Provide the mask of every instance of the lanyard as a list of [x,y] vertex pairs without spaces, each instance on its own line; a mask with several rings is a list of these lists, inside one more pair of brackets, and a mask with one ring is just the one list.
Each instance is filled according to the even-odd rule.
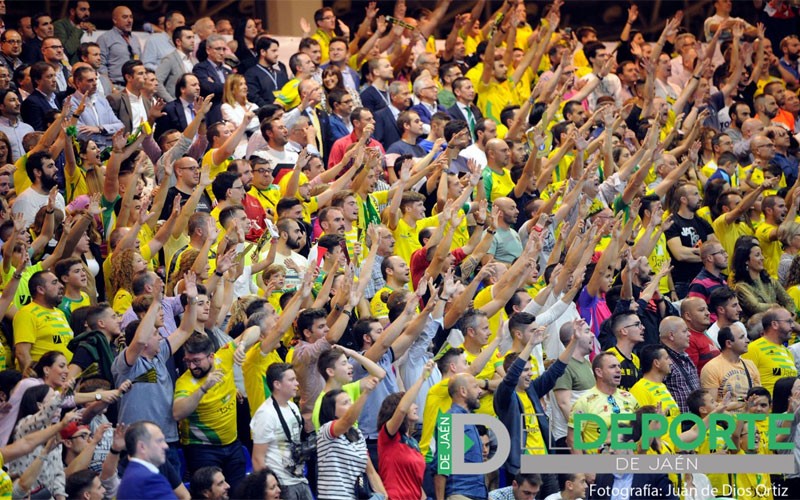
[[264,72],[272,81],[276,91],[277,90],[278,90],[277,80],[277,76],[273,75],[268,69],[259,64],[255,65]]

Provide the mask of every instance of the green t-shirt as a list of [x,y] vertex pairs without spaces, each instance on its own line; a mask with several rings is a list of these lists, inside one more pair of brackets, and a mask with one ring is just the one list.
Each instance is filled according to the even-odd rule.
[[[342,386],[342,390],[350,396],[352,402],[355,402],[361,394],[360,389],[360,381],[355,381]],[[322,400],[326,392],[322,391],[319,395],[315,403],[312,414],[312,422],[316,431],[320,429],[319,416]],[[358,426],[357,421],[355,426]]]

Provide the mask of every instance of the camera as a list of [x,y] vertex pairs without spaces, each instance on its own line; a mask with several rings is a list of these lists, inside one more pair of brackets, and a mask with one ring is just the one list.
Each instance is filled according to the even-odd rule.
[[302,477],[305,463],[313,460],[316,450],[316,433],[309,433],[302,438],[299,442],[289,442],[292,459],[294,463],[293,467],[288,468],[296,477]]

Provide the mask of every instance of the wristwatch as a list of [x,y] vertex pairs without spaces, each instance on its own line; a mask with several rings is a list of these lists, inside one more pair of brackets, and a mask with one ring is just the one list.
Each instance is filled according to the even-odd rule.
[[102,399],[102,395],[98,392],[99,393],[95,393],[95,400],[97,401],[101,401]]

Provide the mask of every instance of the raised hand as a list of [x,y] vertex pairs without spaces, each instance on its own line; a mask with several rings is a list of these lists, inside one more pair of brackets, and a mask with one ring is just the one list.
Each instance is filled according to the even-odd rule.
[[184,285],[184,290],[187,295],[187,297],[192,298],[197,297],[198,293],[197,284],[197,274],[190,270],[185,273],[183,277]]

